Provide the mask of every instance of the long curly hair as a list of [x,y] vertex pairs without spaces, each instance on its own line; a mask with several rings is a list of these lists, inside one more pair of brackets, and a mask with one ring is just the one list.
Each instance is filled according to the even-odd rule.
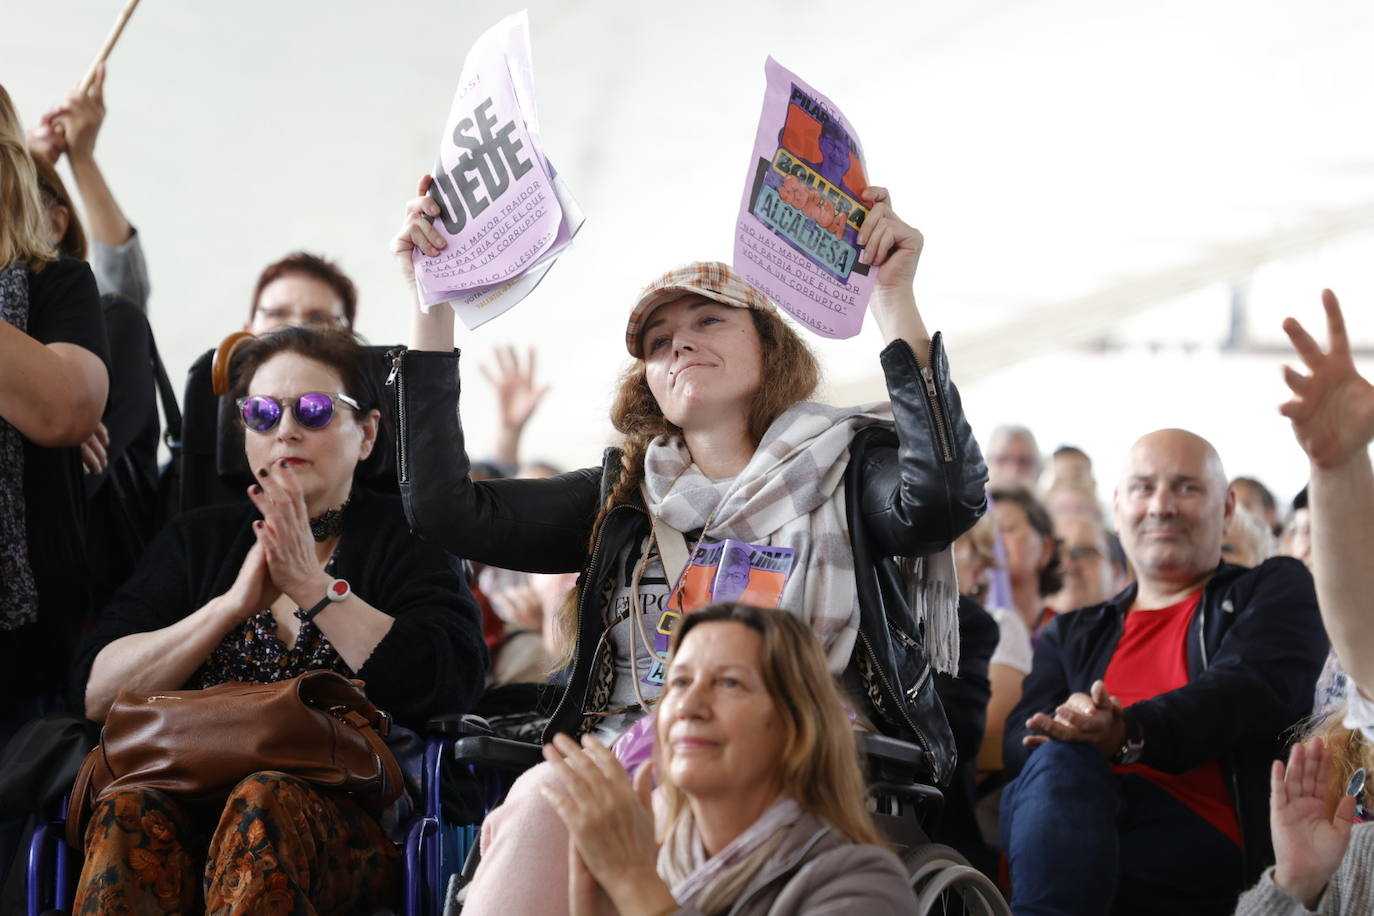
[[[808,344],[773,310],[748,309],[760,342],[764,382],[755,394],[749,410],[749,435],[755,447],[774,420],[790,407],[813,396],[821,381],[820,365]],[[590,544],[594,546],[606,515],[612,508],[635,501],[644,476],[644,459],[650,443],[658,436],[681,433],[663,414],[647,383],[645,360],[635,359],[621,375],[610,415],[613,426],[622,436],[619,472],[603,506],[599,510],[592,526]],[[560,665],[569,662],[577,637],[577,589],[569,593],[558,613],[557,628],[562,649]]]

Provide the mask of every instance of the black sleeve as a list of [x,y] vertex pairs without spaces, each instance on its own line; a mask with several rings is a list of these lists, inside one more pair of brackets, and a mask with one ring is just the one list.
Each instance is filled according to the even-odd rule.
[[407,350],[400,355],[390,385],[397,401],[399,486],[407,518],[415,532],[438,543],[453,554],[506,569],[550,573],[580,571],[585,563],[592,525],[599,506],[601,469],[589,468],[539,480],[504,479],[478,483],[469,479],[470,463],[459,413],[460,386],[458,354]]
[[197,596],[192,594],[184,516],[168,523],[148,547],[134,572],[97,616],[94,624],[80,644],[69,682],[70,696],[78,710],[84,708],[84,700],[89,673],[96,656],[109,644],[131,634],[157,630],[173,624],[198,607]]
[[84,262],[69,258],[48,263],[42,270],[30,274],[30,310],[28,335],[43,344],[67,343],[82,347],[97,356],[109,368],[109,350],[104,321],[95,281],[89,266]]
[[417,538],[398,523],[392,536],[372,541],[380,571],[371,594],[358,593],[362,599],[395,618],[395,623],[356,675],[366,682],[368,697],[406,726],[422,731],[428,718],[442,714],[468,712],[475,704],[485,684],[487,653],[482,637],[480,611],[464,580],[455,572],[442,548]]
[[922,370],[909,344],[899,339],[885,347],[880,357],[887,385],[898,441],[897,448],[873,448],[863,470],[862,515],[879,553],[891,556],[920,556],[942,551],[973,525],[985,510],[986,465],[962,410],[960,398],[952,383],[939,334],[931,343],[929,370]]
[[1248,595],[1235,594],[1230,612],[1223,606],[1214,612],[1237,614],[1204,670],[1187,685],[1128,707],[1143,725],[1145,744],[1140,762],[1165,772],[1182,772],[1222,755],[1244,740],[1274,740],[1310,712],[1314,686],[1328,650],[1311,576],[1298,560],[1282,557],[1268,560],[1245,577]]
[[1023,679],[1021,698],[1007,718],[1003,732],[1003,769],[1008,779],[1014,778],[1024,765],[1032,749],[1023,746],[1022,739],[1030,733],[1024,723],[1036,712],[1051,712],[1066,700],[1073,692],[1073,680],[1066,668],[1063,644],[1072,614],[1061,614],[1052,619],[1041,634],[1034,652],[1031,672]]

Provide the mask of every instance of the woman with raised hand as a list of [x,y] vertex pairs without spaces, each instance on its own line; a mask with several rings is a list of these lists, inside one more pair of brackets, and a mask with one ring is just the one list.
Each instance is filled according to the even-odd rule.
[[[350,335],[288,328],[253,342],[236,361],[234,386],[249,465],[257,473],[247,502],[208,507],[174,518],[148,549],[134,574],[115,596],[84,643],[73,681],[90,720],[104,721],[117,693],[206,688],[228,682],[271,683],[323,668],[363,681],[368,698],[407,729],[422,730],[431,716],[468,711],[484,683],[485,659],[477,608],[445,552],[410,533],[397,498],[354,486],[355,471],[378,444],[380,394],[363,349]],[[210,807],[145,787],[125,788],[96,803],[85,833],[86,859],[73,912],[188,912],[201,908],[213,913],[355,913],[398,904],[400,855],[376,815],[353,798],[281,772],[266,771],[245,777],[222,803]]]
[[[415,529],[453,552],[500,567],[539,572],[581,571],[580,587],[560,611],[568,686],[545,731],[614,740],[657,703],[669,635],[679,618],[715,597],[780,607],[804,621],[821,641],[832,675],[845,675],[862,706],[857,712],[880,731],[922,744],[932,781],[945,778],[952,764],[952,740],[931,681],[929,650],[942,670],[953,670],[958,599],[947,548],[983,512],[986,471],[953,387],[940,338],[927,333],[911,288],[924,239],[894,213],[886,190],[870,186],[865,195],[870,212],[860,233],[861,259],[877,276],[870,310],[888,342],[880,357],[891,400],[861,407],[834,408],[810,401],[820,374],[814,355],[768,299],[721,263],[697,262],[668,272],[647,286],[629,309],[624,341],[633,361],[621,376],[610,418],[624,439],[601,466],[541,480],[470,481],[458,406],[459,378],[451,309],[415,310],[411,349],[397,357],[393,381],[399,406],[402,495]],[[557,912],[567,907],[562,881],[548,875],[564,861],[566,830],[537,789],[549,776],[542,765],[521,778],[483,827],[482,858],[466,912]],[[413,251],[434,255],[444,246],[426,176],[392,246],[414,299]],[[920,577],[908,576],[893,558],[924,558]],[[914,603],[907,592],[910,579],[920,579]]]
[[1368,598],[1374,585],[1374,573],[1368,561],[1368,545],[1374,534],[1374,473],[1367,448],[1374,437],[1374,388],[1356,369],[1340,305],[1332,290],[1322,291],[1330,348],[1324,351],[1296,319],[1288,318],[1283,325],[1307,373],[1285,366],[1284,377],[1294,397],[1280,407],[1310,461],[1309,499],[1313,571],[1322,618],[1339,664],[1347,672],[1346,701],[1315,729],[1316,741],[1293,747],[1288,767],[1274,763],[1270,816],[1277,864],[1240,901],[1237,916],[1315,912],[1326,914],[1364,914],[1374,909],[1374,831],[1368,823],[1352,828],[1352,822],[1368,820],[1368,812],[1361,804],[1367,774],[1374,771],[1374,625]]
[[[653,766],[641,768],[633,788],[621,763],[592,736],[583,737],[582,747],[563,734],[544,750],[554,775],[542,791],[570,831],[568,896],[573,914],[737,913],[800,916],[810,913],[862,912],[871,916],[902,916],[914,912],[916,902],[902,864],[883,844],[866,807],[865,787],[848,717],[816,639],[794,615],[732,603],[711,606],[685,617],[674,636],[665,689],[655,720],[657,742]],[[656,837],[648,792],[650,771],[658,775],[661,817]]]

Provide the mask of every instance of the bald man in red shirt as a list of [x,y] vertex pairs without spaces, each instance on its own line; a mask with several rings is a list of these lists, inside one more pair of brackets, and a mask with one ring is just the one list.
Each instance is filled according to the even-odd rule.
[[1001,834],[1012,868],[1013,910],[1018,914],[1231,913],[1239,893],[1274,859],[1266,821],[1269,765],[1281,752],[1284,732],[1307,714],[1326,647],[1310,575],[1297,561],[1278,557],[1250,570],[1221,562],[1221,539],[1235,507],[1220,460],[1210,443],[1187,431],[1165,428],[1142,437],[1129,452],[1114,498],[1116,528],[1139,581],[1105,603],[1058,616],[1043,633],[1020,699],[1004,731],[1004,760],[1016,778],[1003,793]]

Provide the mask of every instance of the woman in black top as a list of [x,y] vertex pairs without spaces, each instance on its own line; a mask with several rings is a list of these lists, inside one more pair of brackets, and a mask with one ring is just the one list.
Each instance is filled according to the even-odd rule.
[[[324,667],[364,680],[369,697],[404,725],[419,729],[430,715],[466,710],[483,683],[485,661],[475,604],[442,550],[410,535],[396,498],[353,489],[354,470],[376,445],[380,417],[362,349],[350,337],[292,328],[261,339],[242,356],[236,391],[245,430],[245,451],[259,481],[248,491],[253,505],[216,506],[186,514],[170,524],[149,549],[140,568],[110,604],[84,646],[78,669],[87,717],[103,720],[117,692],[207,687],[227,681],[272,682]],[[86,835],[87,857],[76,912],[123,904],[138,912],[151,895],[180,909],[193,909],[199,884],[197,837],[212,830],[204,877],[207,911],[267,912],[280,905],[323,912],[369,911],[395,897],[398,855],[377,821],[349,798],[334,795],[282,774],[255,774],[233,791],[216,824],[155,790],[124,791],[98,804]]]

